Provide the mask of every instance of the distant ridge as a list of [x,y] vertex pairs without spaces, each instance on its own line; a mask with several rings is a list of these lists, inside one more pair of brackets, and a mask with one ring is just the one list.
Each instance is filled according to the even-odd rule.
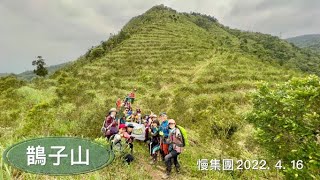
[[307,35],[303,35],[290,38],[286,39],[288,41],[294,44],[299,47],[303,48],[307,48],[320,53],[320,34],[309,34]]
[[[26,80],[30,80],[35,77],[38,76],[32,72],[34,71],[32,70],[28,70],[30,71],[26,71],[18,74],[10,73],[0,73],[0,77],[4,77],[10,75],[14,75],[18,77],[20,79]],[[51,75],[58,70],[72,63],[73,62],[65,62],[67,63],[63,63],[55,65],[49,66],[47,68],[49,73],[49,77]]]

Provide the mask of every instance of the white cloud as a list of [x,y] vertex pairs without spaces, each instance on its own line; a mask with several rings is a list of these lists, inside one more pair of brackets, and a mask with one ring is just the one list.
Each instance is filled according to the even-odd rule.
[[120,0],[116,1],[110,0],[54,0],[50,1],[36,0],[20,1],[0,0],[0,20],[1,24],[0,33],[0,72],[21,72],[28,69],[32,69],[31,62],[35,56],[40,55],[46,58],[47,62],[51,65],[75,59],[86,52],[88,48],[107,38],[109,34],[118,32],[124,24],[128,22],[132,17],[141,14],[155,5],[159,4],[163,4],[179,11],[188,12],[192,11],[211,15],[217,18],[223,24],[241,29],[259,31],[272,34],[277,35],[281,32],[286,36],[291,36],[310,33],[320,33],[320,22],[315,17],[320,17],[320,1],[316,0],[303,1],[299,0],[257,0],[253,1],[249,0],[186,0]]

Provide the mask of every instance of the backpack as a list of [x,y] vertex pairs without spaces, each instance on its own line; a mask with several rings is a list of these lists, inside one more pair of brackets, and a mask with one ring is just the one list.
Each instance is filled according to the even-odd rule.
[[181,147],[189,146],[188,137],[187,138],[187,133],[186,129],[185,129],[181,126],[180,125],[176,125],[176,127],[180,130],[182,137],[182,139],[183,143],[182,141],[183,146]]
[[130,154],[127,154],[123,157],[124,159],[124,161],[128,163],[129,166],[130,164],[135,158]]
[[117,149],[115,150],[122,151],[122,145],[121,140],[115,143],[113,141],[115,137],[116,134],[112,134],[114,135],[110,136],[109,140],[108,140],[110,144],[110,149],[113,150],[114,150],[114,146],[119,145],[119,148],[121,149]]
[[129,144],[121,138],[122,139],[116,142],[113,142],[114,139],[116,134],[112,134],[114,135],[110,136],[109,140],[108,140],[110,145],[110,149],[113,151],[124,152],[125,149],[128,148],[129,148]]

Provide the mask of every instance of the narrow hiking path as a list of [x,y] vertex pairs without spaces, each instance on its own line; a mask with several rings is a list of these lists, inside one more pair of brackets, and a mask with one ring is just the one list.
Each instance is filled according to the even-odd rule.
[[[137,142],[136,150],[133,152],[135,158],[136,158],[134,163],[138,164],[138,166],[139,166],[150,175],[152,180],[161,180],[166,171],[166,168],[164,163],[159,156],[158,159],[157,163],[151,165],[150,162],[152,160],[150,154],[149,156],[148,148],[145,144],[141,142]],[[186,179],[184,176],[186,172],[183,171],[183,161],[181,165],[182,166],[182,170],[181,174],[177,174],[175,170],[175,166],[173,164],[172,167],[172,171],[171,175],[169,179]]]
[[[190,67],[186,73],[184,68],[182,71],[184,71],[184,78],[182,78],[180,83],[179,84],[175,84],[165,85],[162,87],[160,91],[173,92],[175,92],[175,89],[179,88],[185,85],[189,85],[195,83],[198,79],[202,72],[212,63],[214,63],[216,58],[217,58],[213,53],[209,53],[208,56],[201,61],[199,61],[197,65],[195,67],[191,68]],[[168,104],[170,105],[166,108],[168,109],[172,109],[173,104],[171,103]],[[173,93],[171,98],[168,98],[169,101],[172,101],[175,95]],[[179,70],[174,70],[179,72]]]
[[165,169],[164,162],[160,161],[159,161],[154,165],[149,164],[151,160],[151,157],[148,150],[148,145],[141,141],[135,141],[133,155],[135,158],[134,162],[133,160],[134,166],[138,166],[139,169],[143,171],[148,173],[151,177],[151,179],[155,179],[157,180],[162,179],[163,174],[165,173]]
[[143,166],[146,171],[151,175],[153,180],[161,180],[163,175],[165,171],[164,172],[164,167],[163,170],[158,167],[160,165],[150,165],[148,161],[150,159],[143,157],[145,158],[141,158],[137,159],[137,163],[138,161],[142,167]]
[[151,157],[148,151],[148,146],[142,142],[135,142],[137,143],[136,150],[134,151],[134,155],[135,154],[139,153],[136,157],[135,163],[137,163],[147,172],[151,175],[152,179],[156,180],[160,180],[164,174],[165,173],[165,169],[164,162],[160,161],[159,162],[159,157],[157,163],[153,165],[150,164],[151,158]]
[[202,61],[199,65],[194,68],[192,80],[191,80],[190,84],[194,83],[198,79],[198,75],[200,75],[207,66],[212,63],[215,62],[214,60],[216,57],[213,53],[212,56],[208,57],[205,61]]
[[[163,175],[165,174],[165,168],[164,163],[163,161],[159,161],[154,165],[149,164],[149,160],[150,161],[152,160],[148,158],[143,157],[145,158],[141,158],[137,159],[137,163],[138,161],[142,167],[143,166],[146,171],[152,176],[152,180],[161,180]],[[174,165],[172,165],[172,171],[169,179],[185,179],[183,175],[184,173],[182,172],[181,174],[177,174],[175,171]]]

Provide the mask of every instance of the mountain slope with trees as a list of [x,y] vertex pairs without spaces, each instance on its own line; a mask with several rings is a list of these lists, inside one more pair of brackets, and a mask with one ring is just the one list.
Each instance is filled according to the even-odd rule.
[[3,77],[9,75],[8,73],[0,73],[0,77]]
[[[31,71],[26,71],[18,74],[10,73],[0,73],[0,77],[3,77],[11,75],[15,76],[20,79],[23,80],[31,81],[34,78],[38,76],[34,73],[34,72],[30,70]],[[69,64],[71,64],[71,62],[68,62],[59,64],[55,65],[52,65],[45,68],[48,70],[48,74],[49,76],[51,75],[58,70],[59,70],[65,67]]]
[[306,48],[310,49],[319,53],[320,51],[320,34],[312,34],[308,35],[304,35],[290,38],[286,39],[288,41],[292,43],[301,48]]
[[[135,107],[140,107],[143,114],[153,112],[158,113],[164,111],[180,125],[187,129],[190,145],[179,157],[182,165],[182,173],[173,178],[200,179],[232,179],[236,178],[249,179],[253,178],[268,179],[276,179],[289,178],[300,171],[284,172],[273,169],[266,171],[259,170],[245,171],[200,171],[197,166],[198,159],[257,159],[264,159],[272,165],[275,158],[268,153],[269,149],[258,143],[255,137],[258,128],[245,119],[247,115],[253,108],[251,92],[256,92],[257,86],[263,82],[268,82],[271,88],[287,81],[294,77],[301,78],[310,73],[319,74],[319,56],[272,36],[259,33],[252,33],[231,29],[222,25],[213,17],[196,13],[181,13],[161,5],[152,8],[145,13],[130,20],[119,33],[91,49],[76,61],[47,78],[35,78],[30,84],[11,76],[0,79],[0,96],[1,148],[26,138],[44,136],[81,136],[92,139],[100,137],[100,127],[107,111],[114,106],[116,99],[125,96],[132,88],[137,88]],[[136,162],[128,167],[117,161],[105,168],[96,172],[66,178],[81,179],[114,178],[153,179],[151,172],[157,174],[161,173],[161,167],[147,165],[148,157],[147,147],[141,143],[135,143],[135,152]],[[25,179],[48,178],[3,168],[1,175],[5,177],[13,176]]]

